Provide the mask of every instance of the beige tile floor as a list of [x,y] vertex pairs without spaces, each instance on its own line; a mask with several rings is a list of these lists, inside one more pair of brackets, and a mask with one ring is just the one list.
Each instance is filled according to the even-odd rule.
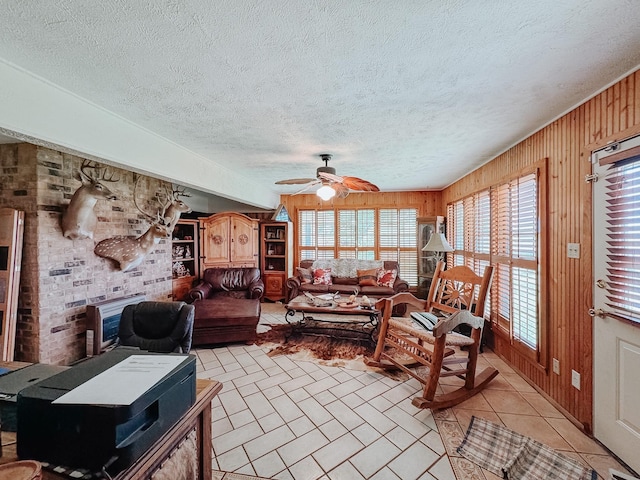
[[[215,480],[238,480],[257,477],[278,479],[309,480],[371,479],[378,480],[460,480],[465,479],[496,480],[500,477],[481,469],[457,454],[455,450],[463,437],[472,415],[483,417],[534,438],[594,468],[602,479],[608,479],[608,467],[626,471],[603,447],[580,431],[504,362],[490,351],[483,353],[481,363],[495,365],[501,373],[484,391],[456,407],[435,413],[413,407],[411,401],[421,387],[414,379],[398,380],[358,365],[334,366],[283,355],[270,357],[266,346],[236,344],[215,348],[198,348],[193,351],[198,356],[198,376],[224,382],[223,390],[213,402],[213,467]],[[259,329],[267,329],[266,325],[284,322],[284,307],[279,304],[264,304]]]

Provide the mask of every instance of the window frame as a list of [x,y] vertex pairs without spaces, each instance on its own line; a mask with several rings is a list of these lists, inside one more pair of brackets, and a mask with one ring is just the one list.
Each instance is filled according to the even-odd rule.
[[[516,350],[535,365],[545,369],[548,365],[548,291],[543,279],[547,278],[547,253],[548,249],[547,220],[547,159],[545,158],[532,165],[515,172],[483,189],[449,203],[447,207],[447,230],[450,241],[455,250],[448,257],[448,266],[465,264],[480,274],[487,262],[494,266],[494,274],[490,296],[490,312],[485,311],[485,316],[491,323],[491,330],[506,341]],[[536,236],[537,244],[535,260],[518,258],[512,255],[498,255],[495,249],[496,234],[494,222],[495,208],[494,192],[500,187],[534,174],[537,188],[537,201]],[[537,271],[537,313],[538,341],[535,349],[514,337],[513,322],[505,320],[500,314],[500,291],[496,284],[500,278],[500,265],[506,265],[510,272],[519,267]],[[474,214],[479,195],[488,195],[490,203],[489,230],[490,253],[476,251],[475,247],[478,243],[475,233],[485,227],[478,224],[478,216]],[[509,277],[509,289],[513,286]],[[462,226],[462,234],[457,233]],[[463,218],[458,218],[461,213]]]
[[[419,208],[412,206],[405,207],[369,206],[348,206],[350,207],[310,208],[297,208],[296,217],[298,224],[296,230],[296,254],[298,263],[302,260],[313,260],[321,258],[357,258],[370,259],[373,252],[373,259],[398,261],[401,277],[413,288],[417,288],[417,269],[416,252],[418,239],[416,226],[419,215]],[[309,234],[303,231],[313,227],[306,224],[305,217],[316,219],[316,226],[318,216],[329,215],[321,212],[333,212],[333,224],[334,240],[332,245],[319,246],[316,234],[316,241],[305,242],[316,245],[303,245]],[[357,244],[360,239],[371,239],[369,234],[364,235],[357,231],[365,226],[358,223],[358,212],[370,212],[373,211],[373,246],[367,243],[361,247]],[[355,212],[353,216],[356,227],[352,238],[355,245],[347,245],[341,242],[340,235],[341,223],[351,212]],[[396,230],[395,246],[393,244],[393,232],[385,234],[381,230],[381,218],[386,215],[390,211],[396,211],[396,226],[389,229]],[[409,222],[407,215],[412,216]],[[358,253],[365,252],[364,256]],[[353,252],[352,256],[347,254]],[[315,251],[316,255],[311,254]]]

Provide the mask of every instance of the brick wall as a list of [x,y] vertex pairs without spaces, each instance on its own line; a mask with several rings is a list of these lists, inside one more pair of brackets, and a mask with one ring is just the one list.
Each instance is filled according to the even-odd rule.
[[[93,251],[98,241],[118,235],[138,236],[146,231],[149,223],[133,204],[134,172],[108,167],[120,181],[108,184],[117,196],[117,201],[99,200],[94,210],[99,218],[93,239],[72,240],[62,237],[61,217],[72,195],[81,184],[75,177],[83,158],[28,144],[0,145],[0,167],[2,171],[0,182],[0,205],[25,210],[25,234],[16,343],[16,359],[58,364],[67,364],[84,356],[86,347],[85,322],[86,304],[143,292],[151,300],[171,300],[171,247],[168,239],[161,240],[138,267],[128,272],[121,272],[112,261],[96,256]],[[138,183],[136,197],[141,208],[153,214],[159,204],[155,197],[166,182],[143,176]]]

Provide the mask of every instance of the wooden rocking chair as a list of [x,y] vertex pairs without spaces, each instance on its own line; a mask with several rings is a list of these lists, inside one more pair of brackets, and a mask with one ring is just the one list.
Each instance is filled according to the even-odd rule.
[[[406,291],[381,300],[376,305],[381,311],[382,318],[379,327],[379,334],[375,352],[372,358],[365,358],[365,364],[384,368],[397,368],[414,377],[424,385],[422,396],[413,398],[412,404],[419,408],[441,409],[451,407],[471,397],[483,389],[499,373],[495,368],[487,367],[476,377],[476,368],[484,321],[482,317],[494,267],[486,267],[483,276],[478,276],[467,266],[458,266],[445,271],[443,262],[438,262],[427,300],[421,300]],[[409,311],[428,312],[440,317],[432,331],[418,325],[408,318],[396,318],[391,316],[394,306],[400,304],[410,304]],[[452,392],[437,394],[440,377],[455,376],[464,380],[464,385]],[[470,337],[451,330],[463,324],[471,326]],[[422,377],[419,372],[425,369],[412,369],[415,365],[428,367],[428,371]]]

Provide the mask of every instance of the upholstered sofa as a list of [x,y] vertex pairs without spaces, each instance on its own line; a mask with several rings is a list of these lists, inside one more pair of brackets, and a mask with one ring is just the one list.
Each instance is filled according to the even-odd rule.
[[193,331],[193,345],[215,344],[241,341],[249,343],[256,339],[256,328],[260,318],[261,308],[260,300],[264,292],[264,285],[258,268],[245,267],[243,268],[211,268],[205,270],[199,283],[189,291],[188,297],[195,308],[195,317]]
[[[302,260],[294,276],[288,278],[286,282],[286,303],[304,292],[308,292],[315,295],[330,292],[338,292],[342,294],[352,294],[355,288],[359,289],[359,295],[365,295],[373,297],[386,297],[409,289],[408,283],[400,278],[398,263],[394,261],[378,261],[347,259],[333,259],[329,260]],[[330,283],[319,283],[316,279],[319,270],[326,272],[330,270]],[[384,285],[384,281],[393,279],[388,275],[395,270],[395,277],[390,284]],[[361,277],[357,276],[360,271]],[[382,283],[377,282],[379,278]]]

